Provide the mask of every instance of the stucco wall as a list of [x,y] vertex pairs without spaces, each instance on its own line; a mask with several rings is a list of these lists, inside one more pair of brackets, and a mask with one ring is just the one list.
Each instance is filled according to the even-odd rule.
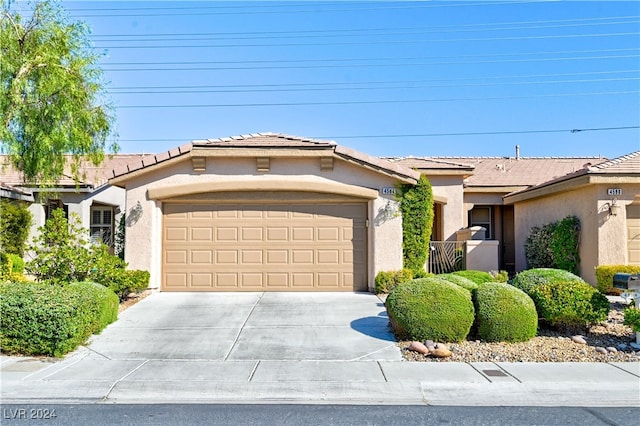
[[427,177],[431,183],[434,196],[445,197],[448,203],[442,205],[442,233],[444,241],[456,241],[456,231],[465,227],[467,219],[466,212],[464,207],[463,176],[431,176],[427,174]]
[[595,267],[599,265],[612,264],[623,264],[627,262],[625,205],[632,203],[635,195],[640,193],[639,185],[626,184],[614,185],[623,190],[623,195],[616,198],[622,207],[618,216],[610,217],[605,205],[613,198],[607,195],[607,189],[613,185],[597,185],[593,184],[582,188],[516,203],[514,207],[515,215],[516,257],[516,269],[520,271],[527,268],[524,244],[533,226],[541,226],[553,221],[560,220],[569,215],[574,215],[579,218],[581,225],[580,262],[580,276],[591,284],[596,286]]
[[[396,180],[388,176],[335,158],[333,171],[321,171],[319,158],[271,158],[269,172],[260,173],[256,171],[256,158],[213,158],[209,157],[207,161],[206,171],[198,173],[193,171],[190,157],[133,178],[126,183],[126,207],[128,214],[125,256],[130,268],[148,270],[151,274],[151,287],[160,287],[161,282],[162,232],[162,201],[148,199],[148,189],[185,184],[202,183],[213,188],[216,183],[227,181],[245,181],[249,187],[264,176],[269,178],[280,177],[300,181],[300,191],[305,191],[305,182],[324,183],[336,182],[378,190],[382,188],[395,186]],[[388,220],[380,220],[380,212],[394,196],[380,196],[376,199],[369,201],[369,227],[368,244],[369,256],[368,275],[369,287],[373,289],[373,281],[376,273],[382,270],[400,269],[402,265],[402,239],[401,220],[398,216]],[[134,215],[129,214],[139,203],[141,215],[133,221]]]

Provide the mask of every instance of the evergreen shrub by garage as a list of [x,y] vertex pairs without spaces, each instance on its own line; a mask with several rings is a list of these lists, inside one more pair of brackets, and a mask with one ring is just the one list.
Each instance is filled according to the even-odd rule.
[[492,342],[516,342],[527,341],[537,335],[538,317],[533,300],[524,292],[510,285],[503,283],[487,283],[479,286],[474,295],[474,302],[476,313],[477,336],[480,340]]
[[494,277],[489,273],[484,271],[472,270],[461,270],[459,271],[452,272],[452,274],[464,277],[476,283],[476,284],[480,284],[488,282],[495,282]]
[[389,294],[386,300],[386,304],[391,323],[398,338],[419,341],[430,340],[444,342],[459,342],[466,338],[474,321],[474,309],[470,292],[455,284],[434,277],[417,279],[397,287]]
[[446,274],[442,274],[436,275],[436,277],[453,283],[459,286],[464,288],[473,293],[478,287],[478,284],[471,280],[463,276],[451,273]]
[[523,271],[517,274],[512,281],[511,284],[526,293],[530,292],[532,288],[538,285],[555,281],[573,281],[584,282],[582,278],[570,272],[561,269],[543,268],[536,268]]
[[603,293],[615,293],[619,294],[622,290],[613,287],[613,276],[618,273],[640,274],[640,265],[601,265],[597,267],[595,272],[597,281],[598,290]]
[[534,286],[530,289],[529,293],[535,304],[540,318],[554,326],[567,329],[582,328],[588,325],[605,321],[610,310],[610,304],[607,298],[588,283],[574,280],[556,280]]
[[375,278],[375,294],[388,293],[400,284],[411,281],[414,276],[412,269],[404,268],[400,270],[390,271],[380,271]]
[[2,312],[2,321],[0,325],[0,345],[4,352],[31,355],[43,355],[59,357],[73,350],[86,341],[89,336],[98,332],[117,319],[118,307],[118,298],[112,291],[101,285],[90,282],[71,283],[64,286],[29,282],[27,283],[0,283],[0,312]]

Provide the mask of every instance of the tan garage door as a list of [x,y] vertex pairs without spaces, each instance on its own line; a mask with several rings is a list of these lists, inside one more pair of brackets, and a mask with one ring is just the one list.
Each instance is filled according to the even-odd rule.
[[627,243],[629,264],[634,265],[640,265],[640,205],[635,204],[627,206],[626,210],[627,220],[628,239]]
[[366,203],[340,204],[251,205],[179,204],[166,203],[164,207],[163,258],[163,291],[366,291]]

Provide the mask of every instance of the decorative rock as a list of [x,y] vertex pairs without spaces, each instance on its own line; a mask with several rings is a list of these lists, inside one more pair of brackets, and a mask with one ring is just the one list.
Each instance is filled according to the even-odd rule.
[[432,346],[427,346],[428,350],[431,352],[435,350],[436,348],[435,346],[431,345]]
[[585,344],[587,343],[585,339],[581,336],[580,335],[576,335],[576,336],[571,337],[571,340],[576,343],[581,344]]
[[436,343],[435,346],[436,349],[442,348],[447,349],[449,349],[445,344],[441,343]]
[[435,346],[435,342],[432,340],[426,340],[424,343],[424,344],[426,347]]
[[622,343],[618,345],[617,348],[620,351],[626,351],[628,349],[628,345],[624,343]]
[[605,349],[609,352],[613,353],[617,353],[619,351],[614,347],[608,347]]
[[602,347],[597,347],[596,346],[595,351],[602,354],[606,354],[608,353],[607,349],[606,349]]
[[422,354],[429,354],[430,352],[428,348],[423,344],[422,343],[417,341],[412,341],[408,348],[408,349]]
[[640,344],[639,344],[635,342],[632,342],[628,345],[636,351],[640,351]]
[[445,348],[435,348],[431,353],[432,356],[440,358],[444,358],[449,357],[451,356],[451,352],[449,349]]
[[586,355],[586,351],[582,349],[577,352],[582,355]]

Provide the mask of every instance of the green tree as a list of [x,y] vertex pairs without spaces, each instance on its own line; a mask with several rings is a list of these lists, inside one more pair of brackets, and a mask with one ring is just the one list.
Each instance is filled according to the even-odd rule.
[[432,188],[430,182],[426,176],[421,176],[416,185],[405,185],[401,187],[400,208],[402,214],[403,226],[403,251],[404,267],[413,271],[415,276],[419,276],[425,272],[424,267],[427,259],[433,221],[434,217]]
[[0,200],[0,251],[6,253],[15,254],[22,257],[24,253],[26,243],[32,222],[32,215],[25,204],[8,200]]
[[[0,31],[0,148],[9,155],[13,165],[22,172],[26,183],[52,184],[64,173],[66,162],[69,157],[71,172],[76,179],[82,178],[79,171],[83,159],[97,165],[102,162],[113,120],[110,109],[104,101],[104,93],[101,70],[97,65],[100,56],[94,52],[90,44],[88,27],[83,22],[70,22],[61,8],[50,1],[36,2],[32,13],[23,15],[10,10],[11,1],[3,1]],[[117,151],[116,143],[109,145],[110,150]]]

